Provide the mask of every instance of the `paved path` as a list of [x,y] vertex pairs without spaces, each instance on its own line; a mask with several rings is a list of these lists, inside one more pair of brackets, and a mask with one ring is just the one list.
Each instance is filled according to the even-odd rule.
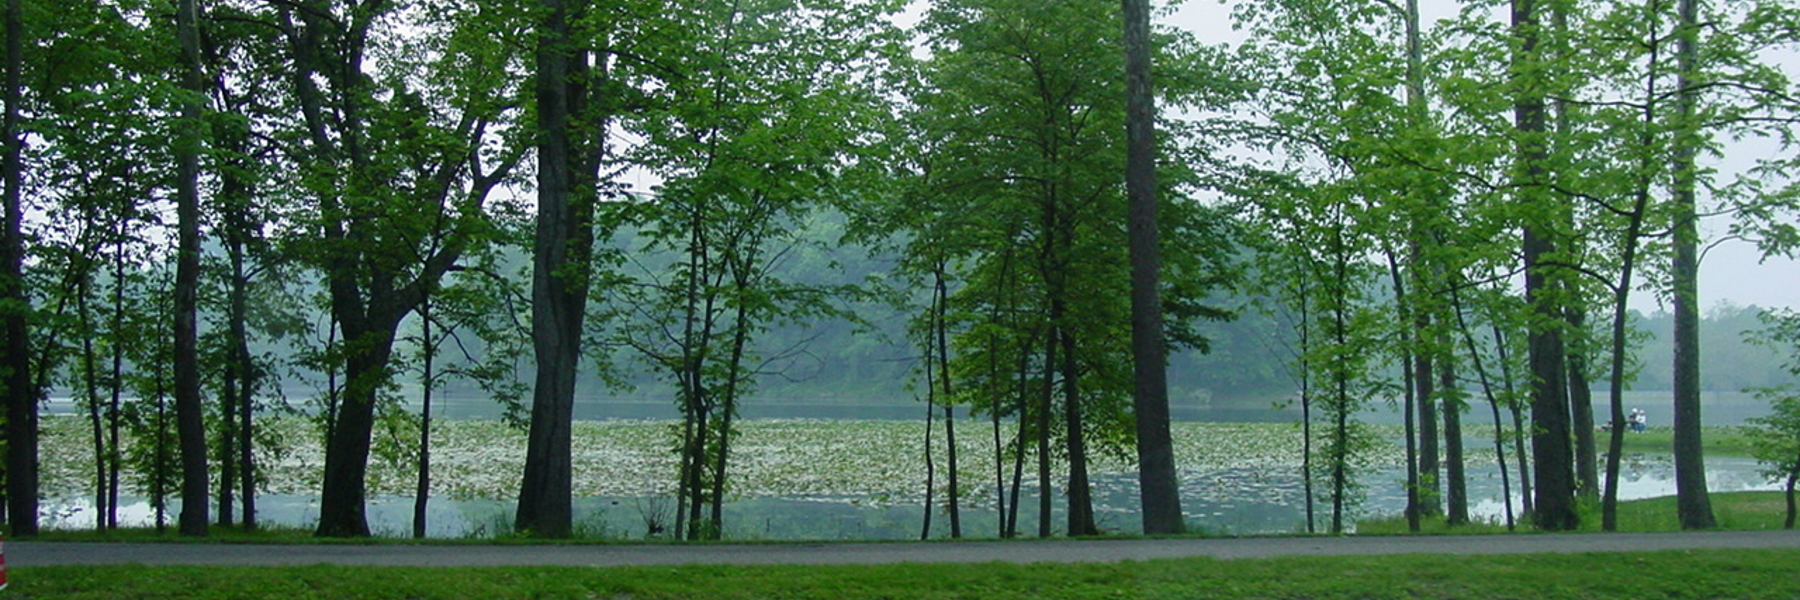
[[276,565],[471,566],[540,565],[598,566],[702,564],[864,564],[916,562],[964,563],[1001,561],[1014,563],[1103,562],[1203,556],[1227,559],[1306,555],[1478,554],[1601,552],[1689,549],[1764,548],[1800,549],[1800,531],[1682,533],[1349,537],[1144,540],[1051,540],[1043,541],[730,545],[500,546],[314,545],[281,545],[6,542],[7,564],[14,566],[119,564],[272,566]]

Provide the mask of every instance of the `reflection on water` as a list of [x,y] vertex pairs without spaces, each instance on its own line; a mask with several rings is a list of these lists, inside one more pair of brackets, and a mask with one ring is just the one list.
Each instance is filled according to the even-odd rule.
[[[917,499],[876,503],[852,498],[744,498],[725,505],[726,537],[741,540],[808,539],[916,539],[920,534],[924,509]],[[1304,493],[1298,472],[1242,468],[1184,472],[1181,501],[1192,525],[1212,534],[1284,533],[1304,530]],[[672,522],[673,502],[660,498],[582,498],[575,505],[577,525],[589,535],[617,538],[643,538],[651,529],[667,530]],[[435,538],[486,537],[510,531],[512,503],[503,501],[434,499],[430,504],[428,534]],[[1127,533],[1139,530],[1137,481],[1130,475],[1097,476],[1093,481],[1096,519],[1102,531]],[[1674,495],[1673,466],[1667,456],[1631,455],[1621,471],[1621,500]],[[1367,473],[1361,480],[1365,497],[1354,515],[1395,515],[1404,508],[1403,470],[1387,469]],[[1758,475],[1756,462],[1742,458],[1716,458],[1707,460],[1709,489],[1715,492],[1778,489]],[[1499,472],[1493,465],[1470,465],[1467,473],[1472,517],[1496,520],[1503,518]],[[267,495],[257,498],[262,522],[310,528],[319,514],[316,499],[307,496]],[[383,496],[368,503],[368,519],[376,535],[399,537],[411,534],[412,498]],[[965,536],[996,537],[998,526],[992,487],[971,487],[960,518]],[[91,528],[94,521],[91,501],[72,498],[46,504],[46,527]],[[1028,535],[1037,532],[1036,489],[1028,484],[1022,491],[1018,530]],[[152,526],[154,516],[143,499],[127,499],[121,508],[121,523],[133,526]],[[1322,483],[1317,489],[1317,519],[1329,519],[1329,499]],[[949,521],[940,508],[934,518],[933,537],[948,536]],[[1054,531],[1064,531],[1064,514],[1059,505],[1050,516]],[[1519,510],[1515,480],[1514,511]],[[171,520],[178,511],[178,504],[169,510]]]

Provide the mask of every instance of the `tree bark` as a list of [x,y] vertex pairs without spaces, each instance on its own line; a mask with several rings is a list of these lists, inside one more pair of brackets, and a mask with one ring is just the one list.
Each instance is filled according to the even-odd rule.
[[1516,517],[1512,504],[1512,492],[1505,448],[1505,427],[1502,420],[1499,401],[1494,392],[1494,388],[1467,319],[1456,287],[1452,287],[1450,291],[1453,311],[1458,328],[1491,410],[1494,433],[1493,445],[1501,478],[1503,510],[1507,531],[1514,531],[1516,524]]
[[1791,530],[1795,528],[1797,515],[1796,494],[1796,480],[1800,479],[1800,475],[1790,473],[1785,482],[1784,488],[1785,506],[1786,510],[1783,527],[1784,529]]
[[370,535],[365,510],[365,481],[379,385],[386,374],[398,317],[389,317],[380,321],[345,311],[341,305],[333,310],[343,330],[344,343],[354,349],[346,353],[343,389],[332,433],[328,441],[320,502],[319,524],[315,534],[321,537],[366,537]]
[[[1411,352],[1402,352],[1401,358],[1403,386],[1403,434],[1405,438],[1406,482],[1406,504],[1403,513],[1410,533],[1418,533],[1421,529],[1421,521],[1425,512],[1421,496],[1421,468],[1418,428],[1417,377]],[[1396,304],[1402,312],[1400,323],[1410,323],[1411,319],[1405,314],[1408,309],[1406,288],[1395,253],[1390,249],[1386,252],[1389,272]],[[1305,432],[1306,464],[1310,467],[1312,450],[1310,417],[1302,406],[1306,421]],[[1312,532],[1311,513],[1311,484],[1309,467],[1306,488],[1308,499],[1308,532]],[[1305,314],[1303,305],[1302,354],[1307,348],[1304,321]],[[1304,290],[1304,276],[1302,276],[1302,299],[1306,297]]]
[[23,268],[25,257],[22,192],[25,142],[21,132],[23,52],[24,35],[21,0],[8,0],[5,19],[7,53],[5,104],[0,143],[5,144],[4,164],[0,166],[0,178],[4,179],[4,242],[0,288],[7,303],[14,307],[5,314],[6,356],[4,361],[7,416],[5,428],[7,445],[6,474],[6,510],[11,532],[15,537],[36,535],[39,531],[38,498],[39,486],[37,401],[30,370],[29,307]]
[[[1534,521],[1539,528],[1552,531],[1574,530],[1579,522],[1574,503],[1575,484],[1572,463],[1573,456],[1568,421],[1567,387],[1564,376],[1564,352],[1560,335],[1555,326],[1535,325],[1528,335],[1528,350],[1531,375],[1532,453],[1537,480]],[[1527,229],[1524,246],[1527,265],[1527,294],[1539,323],[1550,323],[1559,318],[1560,311],[1547,296],[1554,293],[1547,289],[1547,277],[1541,257],[1553,251],[1544,235]]]
[[1067,431],[1065,432],[1069,462],[1068,485],[1068,535],[1072,537],[1099,535],[1094,518],[1088,472],[1088,459],[1086,446],[1084,416],[1085,407],[1080,393],[1075,335],[1066,329],[1059,332],[1061,341],[1064,405]]
[[1525,449],[1526,428],[1513,383],[1514,376],[1507,347],[1508,340],[1497,323],[1491,327],[1501,374],[1501,384],[1508,400],[1508,408],[1513,426],[1512,438],[1519,476],[1522,514],[1528,516],[1535,512],[1533,484],[1532,486],[1530,464],[1526,459],[1528,455]]
[[[244,269],[244,248],[241,240],[237,238],[228,250],[232,265],[229,311],[230,359],[239,375],[237,396],[229,399],[231,406],[227,409],[237,411],[237,457],[226,457],[226,461],[237,461],[241,488],[240,495],[242,515],[241,526],[246,532],[257,528],[256,507],[256,476],[254,458],[254,423],[253,418],[258,375],[258,368],[249,350],[248,321],[248,296],[249,276]],[[239,238],[247,225],[239,225],[230,237]]]
[[177,208],[178,240],[174,298],[174,393],[182,471],[182,507],[178,528],[183,536],[206,536],[208,532],[208,492],[207,445],[198,367],[197,313],[200,245],[199,232],[200,209],[198,185],[202,119],[201,104],[206,85],[200,58],[197,0],[179,0],[177,4],[177,36],[182,52],[182,89],[190,94],[182,102],[174,149],[177,166]]
[[946,496],[952,539],[960,539],[962,535],[959,495],[959,473],[958,450],[954,424],[953,388],[949,363],[947,306],[948,296],[943,263],[939,262],[934,272],[936,314],[934,319],[935,325],[935,349],[939,366],[937,374],[942,386],[944,418],[946,434],[947,484]]
[[1038,526],[1038,536],[1043,539],[1052,536],[1051,516],[1053,487],[1051,481],[1051,438],[1054,409],[1054,383],[1058,352],[1057,327],[1053,324],[1047,328],[1045,339],[1045,360],[1043,366],[1043,378],[1036,417],[1037,423],[1037,434]]
[[573,139],[571,134],[588,114],[588,52],[573,39],[572,25],[588,9],[585,0],[542,0],[546,20],[538,24],[537,68],[538,150],[538,211],[534,256],[532,329],[537,365],[527,455],[515,522],[517,530],[545,537],[566,537],[572,533],[572,482],[571,445],[574,393],[589,282],[588,269],[594,238],[592,216],[597,151]]
[[1133,410],[1136,420],[1138,468],[1143,531],[1147,534],[1177,534],[1185,530],[1170,432],[1163,316],[1160,295],[1161,256],[1157,218],[1155,126],[1156,107],[1152,90],[1148,0],[1123,0],[1127,93],[1127,152],[1126,175],[1131,283],[1132,345],[1134,380]]
[[1458,388],[1455,365],[1447,356],[1438,365],[1444,429],[1446,488],[1446,521],[1449,526],[1466,525],[1469,520],[1467,486],[1466,482],[1461,418],[1463,409],[1462,392]]
[[[1328,413],[1332,421],[1331,442],[1327,450],[1331,475],[1332,517],[1330,534],[1343,534],[1349,501],[1350,473],[1350,423],[1349,416],[1353,409],[1350,388],[1350,367],[1340,362],[1331,366],[1332,405]],[[1348,274],[1349,252],[1344,241],[1344,224],[1339,213],[1332,235],[1332,276],[1331,333],[1333,346],[1340,351],[1349,347],[1347,306],[1350,283]]]
[[[936,466],[932,441],[934,437],[936,408],[934,399],[936,386],[927,386],[925,433],[923,444],[923,456],[926,472],[924,491],[922,522],[920,540],[929,540],[935,511],[935,498]],[[932,371],[931,360],[927,357],[927,381],[931,379]]]
[[[731,330],[732,339],[727,359],[725,389],[721,395],[717,451],[713,458],[714,462],[709,521],[713,539],[723,538],[723,501],[727,488],[728,462],[731,450],[734,423],[736,419],[740,380],[751,330],[749,302],[738,302],[734,310],[734,324]],[[735,286],[739,293],[747,293],[752,280],[751,260],[741,259],[730,261]],[[952,493],[952,517],[953,529],[958,537],[961,531],[956,519],[954,490]],[[955,469],[954,439],[951,435],[950,466]],[[956,480],[952,477],[952,486]]]
[[124,353],[125,287],[126,257],[124,252],[126,220],[122,217],[119,221],[113,261],[113,310],[111,318],[110,334],[113,339],[111,351],[110,380],[110,395],[108,409],[108,445],[111,450],[105,459],[108,464],[108,510],[105,516],[108,529],[116,529],[118,525],[118,499],[121,479],[122,455],[120,442],[123,417],[121,409],[124,384]]
[[98,384],[97,358],[93,340],[98,337],[88,300],[91,276],[82,276],[77,293],[77,312],[82,331],[87,332],[82,341],[82,383],[84,390],[84,398],[90,423],[92,449],[96,458],[94,462],[94,505],[96,513],[95,526],[96,531],[104,531],[107,525],[103,515],[117,512],[109,504],[106,484],[107,462],[104,457],[108,455]]
[[431,300],[429,296],[420,305],[418,312],[421,326],[420,345],[422,349],[422,382],[421,416],[418,446],[417,473],[413,511],[412,536],[416,539],[426,538],[431,484],[431,434],[433,421],[432,408],[433,401],[435,349],[432,328]]
[[[1556,253],[1556,239],[1546,217],[1532,216],[1525,223],[1522,248],[1526,272],[1526,299],[1535,316],[1529,328],[1527,346],[1531,377],[1532,453],[1537,482],[1534,521],[1539,528],[1553,531],[1572,530],[1579,524],[1573,497],[1575,487],[1570,442],[1567,389],[1564,365],[1565,350],[1558,324],[1565,314],[1558,294],[1565,292],[1554,284],[1553,267],[1546,259]],[[1519,41],[1513,67],[1514,77],[1520,79],[1514,102],[1515,128],[1519,136],[1518,154],[1521,201],[1531,213],[1549,213],[1555,200],[1544,196],[1546,114],[1544,92],[1538,88],[1542,58],[1537,0],[1511,0],[1513,36]]]
[[1697,78],[1698,0],[1679,0],[1676,6],[1680,21],[1677,39],[1678,85],[1677,106],[1677,138],[1674,145],[1673,221],[1674,259],[1671,269],[1674,325],[1674,360],[1673,443],[1678,519],[1683,529],[1709,529],[1717,526],[1707,490],[1701,431],[1698,271],[1698,240],[1696,206],[1697,171],[1694,163],[1697,143],[1694,126]]
[[[1302,440],[1302,465],[1301,469],[1307,534],[1316,533],[1316,502],[1313,459],[1314,450],[1312,381],[1311,374],[1312,362],[1309,357],[1311,349],[1311,302],[1306,284],[1309,274],[1302,274],[1299,278],[1299,311],[1300,315],[1299,340],[1299,368]],[[1404,393],[1406,397],[1405,416],[1406,455],[1408,470],[1406,516],[1410,531],[1418,532],[1416,448],[1414,437],[1413,408],[1411,404],[1412,388],[1409,375]]]
[[[1414,354],[1413,374],[1418,410],[1417,419],[1419,442],[1418,460],[1419,464],[1418,505],[1421,516],[1437,516],[1443,514],[1441,476],[1441,455],[1439,428],[1438,400],[1435,382],[1435,368],[1430,352],[1423,349],[1424,335],[1432,329],[1429,317],[1422,309],[1414,318],[1416,329],[1410,334],[1421,349]],[[1415,295],[1420,291],[1415,289]]]
[[1597,445],[1595,436],[1596,426],[1593,409],[1592,387],[1587,376],[1592,344],[1588,341],[1586,309],[1572,307],[1568,312],[1568,322],[1572,335],[1576,336],[1574,343],[1569,344],[1566,366],[1568,377],[1578,494],[1582,498],[1590,500],[1600,498]]

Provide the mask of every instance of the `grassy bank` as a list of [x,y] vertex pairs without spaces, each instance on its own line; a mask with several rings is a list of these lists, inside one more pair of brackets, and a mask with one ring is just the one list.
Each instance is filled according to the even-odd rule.
[[47,567],[15,570],[7,596],[20,599],[183,598],[218,600],[241,598],[284,598],[435,599],[439,598],[716,599],[1065,599],[1075,600],[1124,598],[1495,599],[1793,598],[1800,596],[1799,551],[1682,551],[1648,553],[1461,557],[1454,556],[1317,557],[1246,560],[1181,559],[1117,564],[1051,565],[973,564],[969,565],[799,566],[609,568],[388,568],[323,566],[271,568],[205,567]]
[[[1781,529],[1785,516],[1785,501],[1783,492],[1733,492],[1709,494],[1719,529],[1736,530],[1764,530]],[[1618,515],[1620,532],[1667,532],[1680,531],[1674,497],[1661,497],[1620,502]],[[1447,527],[1441,517],[1422,522],[1422,534],[1467,534],[1502,533],[1506,531],[1502,522],[1480,522],[1454,528]],[[1384,518],[1357,521],[1357,530],[1359,534],[1380,535],[1406,534],[1407,530],[1404,518]],[[1583,507],[1581,513],[1581,531],[1601,531],[1601,517],[1599,505]],[[1519,530],[1530,529],[1521,523]]]
[[[1702,438],[1705,455],[1715,457],[1751,457],[1751,444],[1742,427],[1721,426],[1703,428]],[[1627,432],[1623,441],[1623,450],[1627,453],[1647,453],[1672,454],[1673,433],[1671,427],[1651,427],[1642,433]],[[1609,434],[1599,431],[1596,442],[1603,450],[1609,442]]]

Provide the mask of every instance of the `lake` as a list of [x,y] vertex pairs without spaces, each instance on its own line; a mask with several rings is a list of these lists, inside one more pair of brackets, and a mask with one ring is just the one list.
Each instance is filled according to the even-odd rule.
[[[922,514],[921,424],[902,421],[746,420],[733,465],[733,500],[725,506],[726,534],[730,539],[911,539],[919,536]],[[1174,426],[1184,511],[1195,527],[1217,534],[1281,533],[1304,530],[1304,493],[1298,469],[1298,428],[1290,424],[1179,423]],[[576,427],[577,519],[587,531],[617,538],[643,538],[649,521],[670,522],[674,455],[666,451],[671,422],[581,421]],[[434,437],[438,450],[429,531],[433,537],[485,537],[508,530],[523,445],[523,434],[494,421],[447,421]],[[260,515],[265,522],[309,528],[317,517],[316,480],[321,453],[301,446],[266,464],[270,492],[259,497]],[[965,535],[995,537],[993,438],[983,422],[965,422],[961,441],[965,490],[963,522]],[[1097,521],[1103,530],[1128,533],[1138,530],[1136,478],[1128,460],[1102,458],[1094,464],[1093,486]],[[399,536],[410,533],[412,475],[406,465],[375,464],[371,470],[369,521],[377,534]],[[93,519],[80,464],[46,464],[47,527],[91,528]],[[1404,505],[1400,448],[1390,443],[1373,454],[1359,477],[1365,496],[1354,515],[1396,515]],[[1477,517],[1497,520],[1503,512],[1499,477],[1491,452],[1470,435],[1469,491]],[[1672,466],[1666,456],[1632,455],[1622,474],[1621,498],[1630,499],[1674,494]],[[1756,475],[1756,463],[1745,458],[1708,459],[1711,490],[1774,489]],[[80,463],[83,442],[80,419],[46,418],[47,456]],[[1022,491],[1021,531],[1036,532],[1036,488],[1027,480]],[[142,497],[127,500],[122,518],[133,525],[150,525],[152,516]],[[271,423],[289,436],[305,437],[308,424],[297,419]],[[949,523],[939,508],[932,535],[946,537]],[[1323,521],[1330,511],[1321,481],[1316,515]],[[1061,532],[1063,519],[1058,493],[1051,521]],[[941,434],[935,456],[943,460]]]

